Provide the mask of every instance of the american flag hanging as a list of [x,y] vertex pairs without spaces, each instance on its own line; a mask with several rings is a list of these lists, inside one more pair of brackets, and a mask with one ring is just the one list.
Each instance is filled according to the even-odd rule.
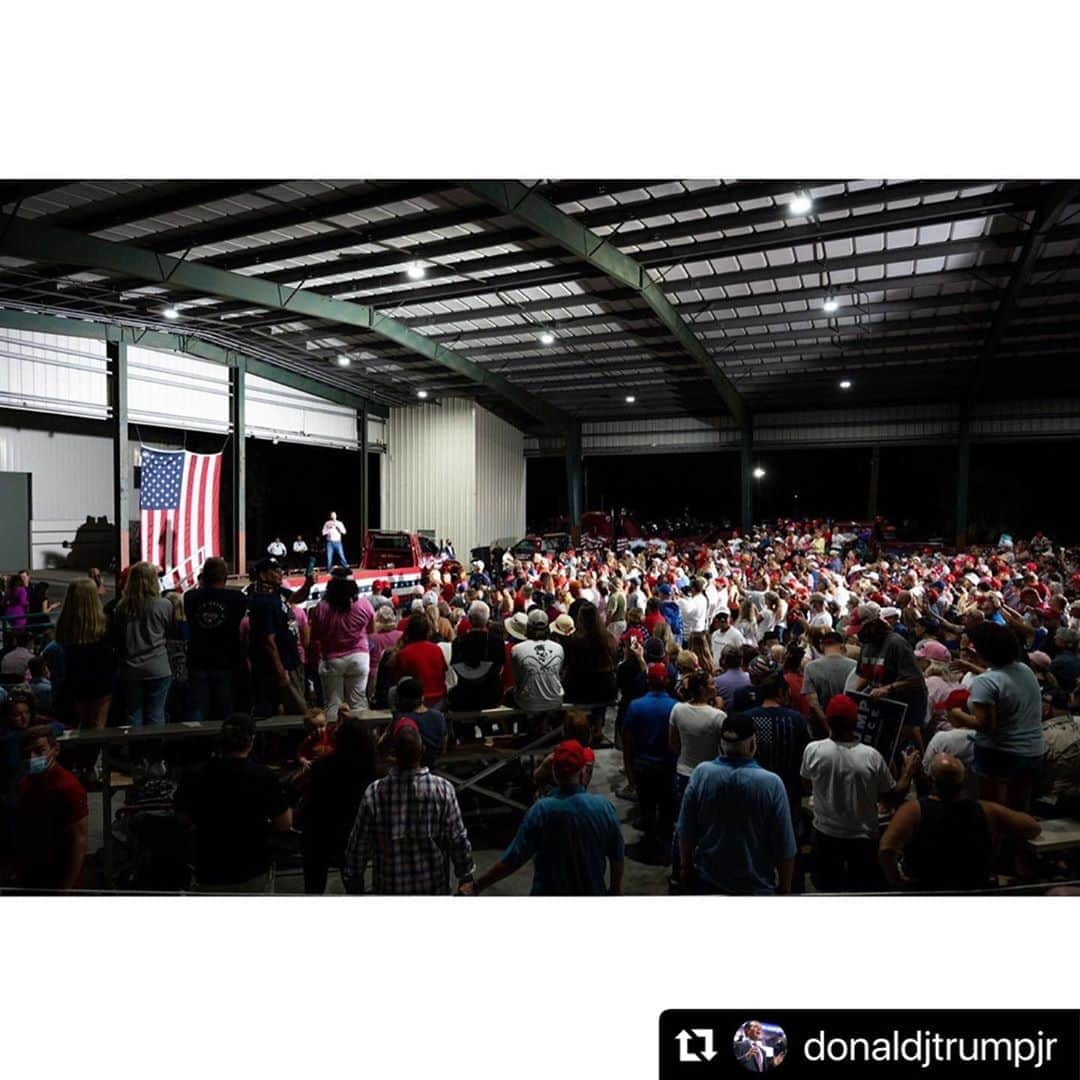
[[219,503],[222,454],[197,454],[186,451],[164,451],[142,448],[141,455],[140,507],[141,511],[141,558],[173,574],[179,584],[191,579],[200,571],[202,558],[220,554]]

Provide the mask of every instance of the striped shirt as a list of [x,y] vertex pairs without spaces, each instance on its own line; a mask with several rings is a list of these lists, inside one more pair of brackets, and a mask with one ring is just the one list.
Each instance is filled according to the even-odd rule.
[[343,875],[349,892],[363,891],[366,866],[372,862],[372,892],[378,894],[448,895],[450,891],[449,873],[451,861],[458,881],[472,876],[475,869],[470,845],[453,785],[446,779],[433,775],[427,768],[400,770],[394,767],[386,777],[367,787],[346,849]]

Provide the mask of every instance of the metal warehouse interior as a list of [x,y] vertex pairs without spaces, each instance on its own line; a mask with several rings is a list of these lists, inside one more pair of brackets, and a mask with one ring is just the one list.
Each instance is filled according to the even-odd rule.
[[[437,407],[453,398],[469,400],[523,433],[525,453],[565,455],[570,516],[582,513],[581,455],[653,451],[731,450],[742,455],[741,521],[752,516],[749,462],[759,449],[814,445],[824,434],[834,444],[938,443],[951,446],[958,476],[966,475],[972,439],[1076,438],[1080,375],[1072,359],[1080,337],[1080,185],[1071,181],[793,179],[789,180],[293,181],[12,181],[0,183],[0,329],[103,335],[114,369],[127,345],[136,343],[224,363],[385,419],[392,409]],[[1055,393],[1051,401],[1018,376],[1032,362]],[[964,536],[966,484],[957,491],[956,535]],[[9,421],[26,396],[10,385],[5,396]],[[112,393],[109,416],[119,431],[125,396]]]

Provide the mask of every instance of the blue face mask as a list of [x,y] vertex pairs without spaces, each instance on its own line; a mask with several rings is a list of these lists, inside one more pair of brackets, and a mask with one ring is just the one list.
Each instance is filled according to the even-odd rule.
[[30,757],[28,770],[30,775],[37,775],[42,773],[47,769],[50,762],[49,757],[35,757]]

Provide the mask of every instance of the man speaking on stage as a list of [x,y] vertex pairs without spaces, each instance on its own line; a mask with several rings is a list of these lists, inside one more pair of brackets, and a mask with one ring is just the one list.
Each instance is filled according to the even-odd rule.
[[348,565],[343,548],[342,539],[347,530],[343,522],[337,519],[336,513],[331,511],[328,519],[322,527],[322,535],[326,541],[327,568],[328,572],[333,568],[335,557],[339,558],[342,565],[347,567]]

